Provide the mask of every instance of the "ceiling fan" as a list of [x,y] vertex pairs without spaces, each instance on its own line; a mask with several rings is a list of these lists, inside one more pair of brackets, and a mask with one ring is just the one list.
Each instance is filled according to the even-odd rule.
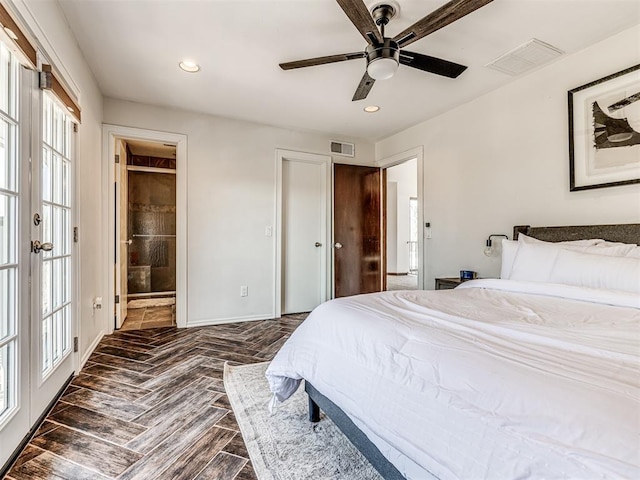
[[283,63],[279,64],[283,70],[287,70],[363,58],[367,60],[367,68],[351,101],[366,99],[375,81],[391,78],[400,64],[450,78],[456,78],[468,67],[445,60],[401,49],[433,32],[450,24],[494,0],[452,0],[421,19],[392,38],[385,37],[385,27],[397,12],[397,4],[394,0],[382,1],[373,6],[371,14],[362,0],[336,0],[351,21],[368,43],[364,51],[320,57]]

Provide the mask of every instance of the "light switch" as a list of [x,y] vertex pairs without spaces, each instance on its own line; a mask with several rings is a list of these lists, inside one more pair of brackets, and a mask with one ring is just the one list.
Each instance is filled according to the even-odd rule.
[[424,234],[424,238],[427,239],[431,239],[432,237],[432,228],[431,228],[429,223],[427,223],[425,227]]

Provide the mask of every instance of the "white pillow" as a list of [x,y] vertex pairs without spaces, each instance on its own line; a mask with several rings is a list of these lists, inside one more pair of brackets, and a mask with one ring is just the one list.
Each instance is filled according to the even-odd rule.
[[633,245],[625,245],[605,247],[599,246],[586,246],[571,244],[562,244],[547,242],[537,242],[529,243],[525,241],[519,245],[513,264],[509,278],[513,280],[517,280],[537,282],[548,282],[559,252],[567,250],[583,252],[601,256],[614,256],[623,257],[633,249]]
[[568,250],[559,250],[555,263],[549,277],[549,282],[586,287],[622,291],[640,294],[640,258],[599,255]]
[[640,246],[636,246],[629,251],[626,256],[629,257],[636,258],[640,258]]
[[519,243],[516,241],[506,239],[502,239],[501,270],[500,279],[509,279],[511,274],[513,263],[515,259],[518,249]]
[[539,243],[555,245],[564,245],[587,246],[592,246],[601,244],[606,242],[601,239],[589,239],[569,241],[557,242],[549,242],[541,240],[528,236],[524,234],[520,233],[517,240],[526,243]]
[[538,282],[547,282],[556,260],[560,247],[545,243],[532,243],[522,242],[518,247],[509,278],[512,280],[516,280]]

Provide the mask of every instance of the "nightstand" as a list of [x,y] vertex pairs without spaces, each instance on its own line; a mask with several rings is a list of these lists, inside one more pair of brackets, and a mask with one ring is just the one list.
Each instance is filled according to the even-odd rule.
[[458,277],[443,277],[435,279],[435,290],[441,290],[452,289],[456,287],[467,280],[463,280]]

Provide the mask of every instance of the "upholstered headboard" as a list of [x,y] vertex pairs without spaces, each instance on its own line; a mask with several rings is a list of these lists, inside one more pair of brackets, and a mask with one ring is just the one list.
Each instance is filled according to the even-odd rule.
[[612,225],[561,226],[545,227],[532,227],[528,225],[514,226],[513,231],[513,239],[517,240],[519,234],[522,233],[537,239],[552,242],[586,239],[601,239],[613,242],[633,243],[640,244],[640,224],[614,224]]

